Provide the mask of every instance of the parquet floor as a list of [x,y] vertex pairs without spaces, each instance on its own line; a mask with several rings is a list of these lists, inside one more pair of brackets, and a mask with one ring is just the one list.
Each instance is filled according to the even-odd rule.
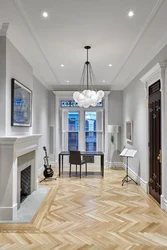
[[125,174],[123,170],[105,170],[105,176],[103,180],[100,176],[91,176],[80,178],[64,176],[56,180],[44,182],[40,185],[51,185],[52,187],[46,198],[30,224],[0,224],[0,249],[3,250],[23,250],[49,250],[53,249],[68,250],[130,250],[167,249],[167,214],[161,210],[158,204],[148,195],[143,192],[140,187],[132,183],[125,183],[122,188],[121,181]]

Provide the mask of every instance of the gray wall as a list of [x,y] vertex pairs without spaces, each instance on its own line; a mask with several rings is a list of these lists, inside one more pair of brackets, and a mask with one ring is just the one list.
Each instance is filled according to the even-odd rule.
[[108,97],[108,124],[113,125],[117,125],[122,126],[122,113],[123,97],[123,91],[111,91],[111,92]]
[[6,59],[6,98],[6,134],[9,135],[27,135],[32,133],[32,128],[30,127],[12,127],[11,124],[11,78],[15,78],[22,83],[27,87],[32,90],[33,90],[33,70],[31,66],[15,47],[14,47],[12,43],[7,38],[7,45],[6,43],[7,48]]
[[[146,153],[145,155],[146,149],[145,150],[146,142],[146,102],[145,98],[144,85],[140,82],[139,78],[138,80],[132,83],[124,90],[123,95],[123,134],[123,147],[132,148],[134,148],[138,150],[137,154],[134,159],[130,159],[129,161],[129,165],[132,170],[139,175],[142,179],[146,181],[148,178],[146,166]],[[130,121],[132,120],[133,122],[133,142],[131,146],[131,144],[127,144],[125,136],[125,125],[126,121]]]
[[50,126],[54,126],[55,120],[54,121],[55,117],[55,94],[51,91],[50,90],[48,94],[49,96],[49,111],[48,109],[49,117],[49,122]]
[[[50,96],[49,97],[49,92],[33,75],[33,70],[31,66],[9,40],[4,37],[0,37],[0,98],[1,102],[0,109],[1,118],[0,123],[0,136],[15,136],[37,134],[43,134],[39,142],[39,156],[38,169],[43,165],[44,152],[42,147],[45,145],[48,150],[49,144],[49,117],[48,113],[49,107],[48,105]],[[11,124],[11,78],[15,78],[26,86],[32,90],[32,127],[12,127]]]
[[49,107],[48,109],[49,119],[49,148],[50,156],[49,154],[50,160],[50,161],[54,161],[55,159],[55,151],[54,153],[55,144],[54,146],[55,141],[54,139],[56,135],[55,134],[55,96],[53,92],[51,91],[49,91],[49,105],[48,103]]
[[[144,84],[139,79],[146,73],[157,63],[163,61],[167,60],[167,46],[165,46],[163,50],[146,66],[144,70],[142,70],[138,76],[124,89],[123,94],[123,147],[133,148],[137,149],[137,154],[134,159],[130,159],[129,164],[130,168],[137,174],[145,181],[148,181],[148,171],[146,161],[147,163],[146,154],[146,143],[147,145],[146,136],[147,129],[146,118],[146,113],[148,109],[146,101],[145,96]],[[133,122],[133,144],[127,144],[125,136],[125,125],[126,121],[130,121],[131,119]]]
[[[119,125],[121,128],[118,134],[117,132],[114,136],[114,144],[111,144],[111,142],[109,139],[108,150],[108,161],[110,162],[114,162],[115,166],[119,165],[117,164],[121,162],[122,162],[122,158],[119,155],[122,149],[122,126],[123,122],[122,120],[123,104],[123,91],[118,91],[114,90],[113,92],[112,90],[108,97],[108,124],[111,125]],[[109,135],[110,137],[112,136],[110,135]]]
[[6,37],[0,36],[0,136],[3,136],[5,134],[6,128],[5,124],[6,118]]
[[46,146],[48,152],[49,150],[49,117],[48,112],[49,108],[48,104],[49,102],[48,93],[49,91],[41,84],[37,78],[33,77],[33,113],[32,132],[34,134],[42,134],[42,136],[39,142],[39,166],[42,166],[43,164],[43,159],[44,155],[43,146]]

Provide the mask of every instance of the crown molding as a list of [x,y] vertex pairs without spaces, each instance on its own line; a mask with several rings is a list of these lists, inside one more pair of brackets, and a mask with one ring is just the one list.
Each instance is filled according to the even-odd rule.
[[167,66],[167,62],[160,62],[158,63],[153,67],[141,78],[140,79],[141,82],[146,83],[152,78],[156,75],[161,73],[161,71],[165,71],[165,69]]
[[37,73],[34,69],[33,67],[33,76],[38,79],[47,90],[50,90],[47,84],[46,83],[40,75],[40,74]]
[[131,74],[127,80],[126,78],[126,82],[123,88],[127,88],[126,87],[140,72],[154,59],[155,55],[158,55],[162,49],[166,46],[167,42],[167,36],[166,33],[159,43],[154,46],[151,51],[149,55],[146,59],[143,64],[140,65],[135,72],[132,75]]
[[[140,31],[138,35],[134,41],[130,49],[125,57],[121,66],[118,72],[112,82],[113,83],[114,83],[120,74],[123,69],[130,58],[131,55],[141,39],[144,35],[144,34],[148,27],[151,23],[152,22],[154,17],[155,17],[155,15],[161,6],[164,2],[166,0],[158,0],[149,16],[146,21],[143,27]],[[136,76],[135,74],[134,78]]]
[[58,85],[59,83],[59,81],[57,77],[48,60],[41,45],[40,44],[39,39],[36,32],[35,31],[27,15],[26,14],[22,5],[20,2],[20,0],[13,0],[13,2],[15,6],[23,20],[31,35],[34,41],[38,47],[48,67],[52,73],[55,79],[55,81]]
[[122,91],[124,88],[122,85],[111,85],[111,91]]
[[32,58],[30,58],[30,56],[26,54],[22,51],[18,50],[17,46],[15,44],[12,39],[13,36],[15,32],[12,27],[12,26],[9,25],[9,27],[8,31],[6,35],[7,39],[9,39],[9,40],[16,48],[19,52],[25,59],[30,65],[32,68],[33,72],[33,76],[37,78],[45,88],[49,90],[49,88],[45,82],[42,76],[35,70],[34,69],[35,63],[34,63]]
[[159,63],[158,63],[147,72],[140,80],[144,83],[145,95],[145,99],[148,99],[148,90],[149,86],[150,86],[154,83],[159,80],[161,81],[161,86],[160,91],[164,92],[165,78],[165,70],[167,66],[167,62],[161,62]]
[[[72,96],[74,92],[75,91],[65,91],[61,90],[63,91],[52,91],[55,95],[60,96],[67,96],[71,95]],[[111,91],[104,91],[105,96],[108,96],[109,95]]]

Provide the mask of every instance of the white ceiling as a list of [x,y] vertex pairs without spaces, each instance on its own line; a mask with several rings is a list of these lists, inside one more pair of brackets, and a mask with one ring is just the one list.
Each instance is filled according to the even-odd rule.
[[[63,0],[0,0],[0,23],[10,22],[8,36],[11,41],[33,66],[34,73],[49,89],[53,89],[58,85],[78,85],[80,82],[81,75],[86,57],[85,45],[91,45],[92,47],[89,54],[89,58],[97,81],[97,85],[107,85],[114,89],[123,89],[139,72],[167,43],[167,17],[166,13],[167,7],[167,0]],[[135,14],[131,19],[127,16],[128,10],[134,10]],[[41,14],[44,10],[49,13],[49,18],[44,19]],[[63,68],[59,65],[65,64]],[[110,62],[113,66],[109,67]],[[65,82],[69,79],[70,83]]]

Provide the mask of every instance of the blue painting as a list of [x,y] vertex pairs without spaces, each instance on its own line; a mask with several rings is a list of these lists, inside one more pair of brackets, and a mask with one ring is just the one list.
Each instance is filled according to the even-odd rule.
[[12,108],[11,119],[11,125],[14,126],[22,126],[27,127],[31,126],[32,108],[32,91],[19,82],[15,79],[12,79],[12,105],[11,110]]

